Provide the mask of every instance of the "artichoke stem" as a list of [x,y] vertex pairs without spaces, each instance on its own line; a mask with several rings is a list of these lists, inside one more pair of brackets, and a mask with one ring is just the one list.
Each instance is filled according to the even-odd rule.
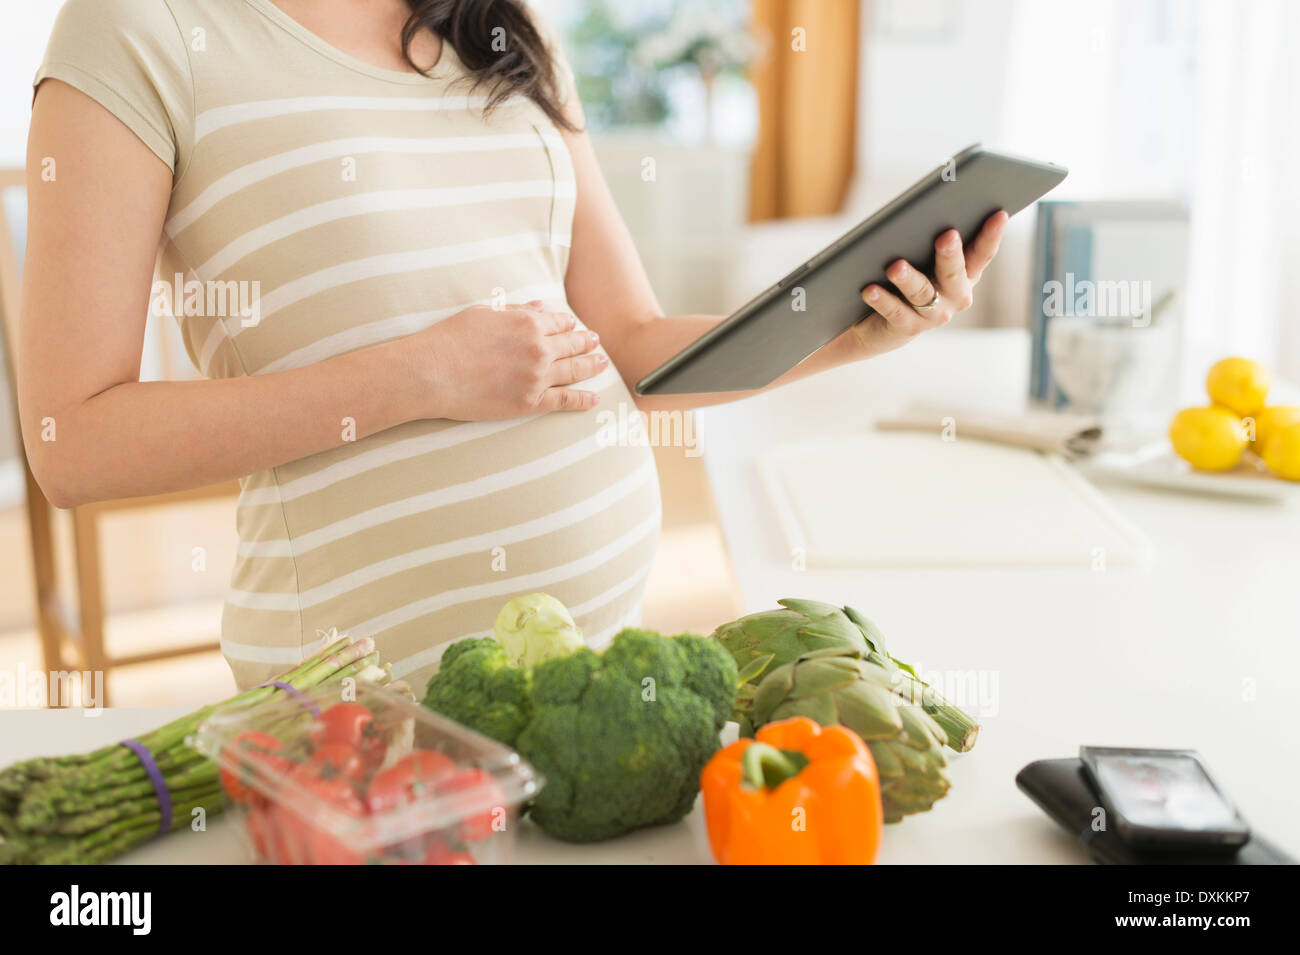
[[941,696],[931,690],[924,695],[922,707],[943,729],[947,737],[948,745],[957,752],[967,752],[974,747],[979,733],[979,724],[970,716],[959,708],[949,703]]

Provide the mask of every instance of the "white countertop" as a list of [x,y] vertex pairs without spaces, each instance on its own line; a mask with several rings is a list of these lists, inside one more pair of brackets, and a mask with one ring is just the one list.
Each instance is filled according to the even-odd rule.
[[925,669],[984,672],[997,680],[997,714],[985,717],[976,749],[951,761],[952,791],[932,811],[887,828],[881,862],[1065,862],[1083,858],[1014,784],[1015,772],[1034,759],[1076,755],[1080,744],[1196,748],[1255,829],[1300,858],[1300,822],[1289,802],[1300,783],[1300,735],[1292,731],[1300,660],[1300,623],[1295,594],[1300,582],[1300,506],[1177,494],[1115,484],[1097,485],[1113,506],[1152,539],[1155,554],[1148,568],[1094,570],[969,568],[796,570],[755,469],[755,455],[767,448],[812,437],[864,432],[872,419],[921,398],[1009,410],[1021,406],[1026,388],[1030,339],[1019,330],[946,330],[924,336],[897,352],[700,414],[701,445],[746,613],[775,607],[777,598],[792,596],[853,605],[880,625],[892,653]]
[[[1125,570],[859,569],[851,571],[795,571],[753,469],[755,452],[790,440],[866,429],[870,418],[918,397],[1010,408],[1023,396],[1029,339],[1020,332],[948,332],[928,335],[899,352],[702,415],[705,458],[732,560],[747,611],[772,608],[779,597],[798,596],[852,604],[877,621],[898,657],[926,668],[983,672],[997,677],[997,714],[985,716],[977,748],[951,761],[952,792],[931,811],[886,828],[881,863],[1069,863],[1087,859],[1014,785],[1015,772],[1034,759],[1074,755],[1082,743],[1198,748],[1253,827],[1292,854],[1300,857],[1300,821],[1289,804],[1300,777],[1300,735],[1294,731],[1294,675],[1300,672],[1300,649],[1295,594],[1300,578],[1300,507],[1185,496],[1118,486],[1103,488],[1113,505],[1152,538],[1156,550],[1149,568]],[[0,711],[0,766],[30,756],[87,750],[166,723],[185,710],[124,708],[90,717],[76,711]],[[590,846],[567,846],[524,823],[517,855],[519,862],[673,863],[710,861],[698,808],[685,822]],[[247,860],[230,820],[216,818],[205,833],[183,832],[152,842],[122,858],[127,863],[233,863]]]

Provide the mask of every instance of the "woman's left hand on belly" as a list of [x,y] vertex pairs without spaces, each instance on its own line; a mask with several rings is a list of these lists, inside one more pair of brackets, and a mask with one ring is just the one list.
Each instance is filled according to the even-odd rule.
[[988,218],[972,245],[964,250],[960,234],[954,229],[941,234],[935,242],[935,276],[928,276],[903,259],[892,262],[885,272],[894,290],[872,283],[862,290],[863,300],[874,312],[852,328],[851,333],[867,357],[895,349],[924,331],[944,325],[955,315],[973,305],[973,289],[997,251],[1008,217],[1004,211],[998,211]]

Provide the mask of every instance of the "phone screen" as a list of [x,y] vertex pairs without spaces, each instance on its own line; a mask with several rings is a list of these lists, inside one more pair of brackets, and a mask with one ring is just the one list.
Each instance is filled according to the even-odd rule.
[[1112,802],[1112,807],[1134,825],[1146,827],[1209,831],[1233,828],[1240,824],[1234,807],[1225,802],[1198,761],[1186,755],[1176,754],[1161,755],[1151,754],[1098,753],[1095,757],[1094,770],[1098,782]]

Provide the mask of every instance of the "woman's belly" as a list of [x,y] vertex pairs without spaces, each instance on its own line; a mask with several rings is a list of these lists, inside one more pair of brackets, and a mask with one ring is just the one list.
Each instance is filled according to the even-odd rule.
[[590,643],[599,644],[639,618],[642,590],[658,542],[660,505],[654,458],[647,447],[611,444],[612,429],[599,427],[604,415],[632,412],[632,398],[612,368],[593,381],[602,398],[596,410],[490,422],[417,421],[247,478],[237,513],[241,544],[223,619],[222,647],[241,687],[263,682],[316,650],[328,630],[373,637],[384,660],[419,692],[446,645],[464,637],[488,634],[503,602],[518,594],[545,590],[567,604]]

